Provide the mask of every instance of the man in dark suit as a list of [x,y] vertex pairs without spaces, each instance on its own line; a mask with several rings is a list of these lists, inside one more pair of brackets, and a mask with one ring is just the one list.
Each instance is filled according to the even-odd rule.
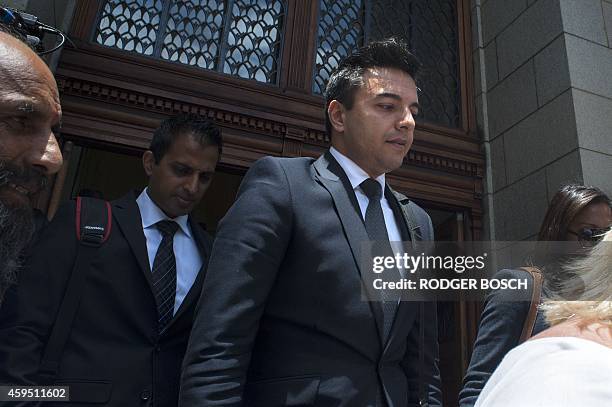
[[391,301],[363,301],[362,288],[368,269],[361,266],[361,246],[371,240],[433,239],[431,221],[425,212],[405,197],[389,189],[384,174],[400,166],[412,143],[418,105],[417,88],[413,80],[419,63],[400,41],[387,40],[371,43],[343,61],[331,77],[327,88],[327,124],[333,147],[316,161],[308,158],[265,158],[256,162],[245,176],[235,203],[220,224],[184,362],[179,405],[183,407],[208,406],[276,407],[281,406],[416,406],[419,402],[419,383],[423,386],[422,401],[440,405],[435,304]]
[[15,282],[20,263],[20,255],[29,242],[35,229],[30,200],[47,184],[47,176],[58,171],[62,164],[62,155],[55,136],[61,120],[61,111],[58,92],[54,77],[42,59],[21,40],[23,36],[4,23],[0,22],[0,128],[0,305],[6,289]]
[[[154,134],[150,148],[143,156],[143,166],[149,178],[148,187],[139,195],[132,193],[112,202],[112,221],[110,239],[95,251],[89,269],[74,272],[87,273],[80,302],[53,381],[57,385],[69,386],[71,403],[97,403],[108,406],[177,406],[180,369],[191,327],[196,300],[199,295],[212,240],[189,215],[209,186],[221,152],[221,136],[219,130],[202,117],[195,115],[180,115],[164,121]],[[65,292],[79,246],[75,234],[75,205],[71,202],[63,207],[43,234],[26,265],[14,296],[7,299],[0,323],[0,382],[14,384],[39,384],[43,381],[41,359]]]

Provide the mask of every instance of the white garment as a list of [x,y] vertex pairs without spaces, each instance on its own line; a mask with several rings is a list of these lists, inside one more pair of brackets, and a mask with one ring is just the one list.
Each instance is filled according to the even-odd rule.
[[[189,225],[187,214],[173,219],[180,226],[173,238],[173,246],[176,262],[177,279],[175,301],[173,314],[176,313],[185,297],[193,284],[203,264],[199,249],[195,241]],[[143,229],[146,240],[147,251],[150,268],[152,271],[154,259],[162,239],[162,235],[155,225],[158,221],[170,219],[164,213],[150,198],[148,194],[148,188],[145,189],[136,200],[140,211]]]
[[597,407],[612,406],[612,349],[592,341],[574,337],[548,337],[528,341],[510,351],[502,361],[489,380],[478,398],[475,407]]
[[[365,215],[369,201],[369,199],[361,189],[360,184],[370,177],[366,172],[355,163],[336,149],[331,146],[330,152],[345,172],[352,186],[359,204],[362,217],[365,221]],[[378,176],[375,180],[381,184],[383,193],[380,201],[388,235],[390,242],[401,242],[402,240],[400,230],[395,219],[393,212],[384,194],[385,186],[385,174]],[[392,243],[395,252],[401,251],[401,245],[397,247]]]

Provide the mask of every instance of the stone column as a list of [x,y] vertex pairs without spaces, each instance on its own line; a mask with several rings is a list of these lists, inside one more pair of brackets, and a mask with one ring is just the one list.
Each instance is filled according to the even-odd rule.
[[487,184],[485,197],[486,227],[491,239],[504,240],[534,239],[551,197],[560,186],[568,182],[579,182],[597,186],[612,194],[612,59],[612,0],[473,0],[472,7],[474,73],[476,80],[476,106],[479,130],[487,156]]

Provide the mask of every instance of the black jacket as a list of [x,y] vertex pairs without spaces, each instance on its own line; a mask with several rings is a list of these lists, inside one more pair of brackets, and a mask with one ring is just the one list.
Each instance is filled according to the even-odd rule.
[[[70,386],[71,401],[78,404],[89,402],[109,406],[173,406],[177,404],[180,369],[192,323],[193,313],[203,278],[203,267],[177,313],[165,331],[159,336],[157,325],[157,308],[151,286],[151,275],[142,224],[134,193],[112,202],[113,221],[110,238],[97,252],[91,264],[80,305],[62,356],[56,383]],[[0,311],[0,383],[35,384],[40,380],[37,373],[43,349],[60,305],[75,258],[78,244],[75,231],[75,205],[72,201],[61,208],[34,248],[16,288]],[[208,259],[212,239],[190,218],[190,225],[204,260]]]
[[[364,301],[361,297],[360,262],[359,250],[369,239],[354,194],[345,184],[348,180],[337,162],[328,152],[316,161],[306,158],[283,159],[265,158],[254,164],[243,181],[236,202],[220,224],[186,356],[181,386],[180,407],[215,406],[275,407],[282,406],[374,406],[379,392],[391,407],[404,407],[417,404],[419,371],[419,303],[403,302],[398,308],[388,340],[383,344],[379,330],[382,315],[379,303]],[[432,407],[440,404],[440,387],[437,363],[437,329],[435,304],[424,306],[426,342],[424,375]],[[387,190],[388,198],[400,213],[402,205],[412,205],[425,240],[433,238],[431,222],[426,213],[406,198]]]

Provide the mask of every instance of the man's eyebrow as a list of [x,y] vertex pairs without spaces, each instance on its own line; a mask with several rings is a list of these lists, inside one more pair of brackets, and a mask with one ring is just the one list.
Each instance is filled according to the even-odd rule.
[[33,98],[25,97],[17,97],[15,98],[8,98],[3,100],[2,105],[2,110],[7,111],[15,111],[24,114],[40,113],[43,107],[39,101]]
[[210,170],[206,169],[200,169],[202,170],[193,167],[187,164],[183,163],[179,161],[173,161],[172,164],[183,168],[193,172],[197,172],[201,174],[211,175],[215,173],[214,169]]
[[375,96],[377,98],[389,98],[401,101],[401,97],[397,94],[388,92],[382,92],[384,93],[380,93]]
[[20,105],[17,109],[25,113],[32,113],[34,112],[34,108],[32,103],[30,102],[24,102],[20,104]]
[[[384,92],[379,94],[378,94],[374,97],[377,98],[389,98],[400,101],[403,99],[397,94],[388,92]],[[415,107],[416,109],[420,109],[420,104],[416,101],[411,104],[410,103],[410,107]]]

